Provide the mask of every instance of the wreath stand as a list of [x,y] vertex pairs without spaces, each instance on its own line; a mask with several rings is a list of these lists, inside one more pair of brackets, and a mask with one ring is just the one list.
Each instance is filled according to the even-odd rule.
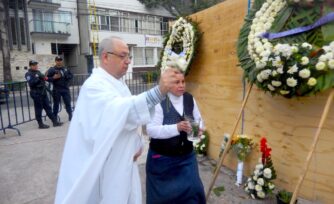
[[208,200],[209,196],[214,185],[216,180],[219,173],[225,157],[229,148],[230,148],[232,140],[232,137],[235,133],[240,120],[244,109],[249,97],[251,91],[253,86],[253,84],[250,84],[245,97],[243,101],[242,106],[238,115],[237,120],[234,125],[234,127],[230,137],[229,137],[225,148],[217,166],[213,177],[211,183],[210,183],[208,191],[206,195],[206,200]]
[[[307,157],[306,162],[304,166],[303,171],[300,177],[293,193],[293,195],[291,199],[290,204],[294,204],[298,194],[299,190],[304,179],[309,168],[312,156],[318,142],[321,130],[329,112],[330,107],[333,101],[334,95],[334,88],[330,93],[327,99],[319,124],[312,143],[311,148]],[[235,133],[243,112],[253,86],[253,84],[250,84],[240,110],[236,121],[234,125],[233,130],[224,150],[222,155],[216,168],[208,189],[206,196],[206,198],[207,202],[211,192],[219,173],[224,160],[226,156],[227,152],[231,145],[232,139],[232,137]]]
[[297,184],[293,193],[293,195],[291,199],[290,204],[294,204],[298,194],[299,190],[304,179],[309,168],[312,156],[314,152],[319,139],[320,133],[322,129],[324,123],[326,119],[331,105],[334,97],[334,88],[330,93],[327,99],[327,101],[324,108],[319,124],[311,146],[311,148],[308,154],[301,176],[300,176]]

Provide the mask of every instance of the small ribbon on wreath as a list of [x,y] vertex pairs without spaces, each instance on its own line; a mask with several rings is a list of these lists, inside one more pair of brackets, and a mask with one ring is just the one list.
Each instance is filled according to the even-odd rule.
[[260,35],[260,37],[269,39],[270,40],[283,37],[289,36],[297,34],[306,32],[307,31],[312,30],[323,25],[328,23],[334,21],[334,12],[332,12],[322,17],[314,23],[310,25],[301,27],[299,27],[285,31],[276,33],[272,33],[266,32]]

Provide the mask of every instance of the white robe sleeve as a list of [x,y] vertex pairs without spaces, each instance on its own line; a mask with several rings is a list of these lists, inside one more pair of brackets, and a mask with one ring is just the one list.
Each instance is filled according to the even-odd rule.
[[[64,150],[58,181],[55,202],[57,204],[89,204],[88,201],[101,172],[108,158],[122,158],[121,163],[112,162],[117,168],[116,172],[123,172],[118,179],[124,179],[124,185],[118,189],[106,189],[109,191],[116,192],[117,196],[111,195],[110,197],[116,198],[122,203],[126,203],[129,199],[130,194],[133,182],[132,175],[136,169],[133,165],[133,157],[137,151],[139,138],[137,131],[137,127],[150,121],[152,112],[148,108],[145,93],[135,96],[122,97],[116,87],[111,86],[109,81],[97,78],[92,75],[81,88],[80,93],[69,129]],[[113,172],[108,172],[108,177],[112,177]],[[120,155],[112,149],[116,149],[121,152]],[[125,145],[129,148],[119,147]]]

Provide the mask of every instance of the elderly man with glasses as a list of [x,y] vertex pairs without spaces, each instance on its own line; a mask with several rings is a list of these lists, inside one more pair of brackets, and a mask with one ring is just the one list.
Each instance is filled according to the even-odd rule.
[[140,134],[140,127],[150,121],[154,114],[154,107],[164,99],[167,93],[176,82],[177,70],[170,68],[162,74],[158,86],[136,96],[132,96],[128,87],[122,79],[126,72],[131,61],[127,44],[121,38],[111,37],[101,41],[99,45],[99,52],[100,66],[94,69],[92,74],[85,82],[81,89],[77,103],[70,126],[60,169],[55,204],[70,204],[74,203],[87,204],[102,204],[121,203],[138,204],[142,203],[140,178],[136,161],[142,150],[142,144]]

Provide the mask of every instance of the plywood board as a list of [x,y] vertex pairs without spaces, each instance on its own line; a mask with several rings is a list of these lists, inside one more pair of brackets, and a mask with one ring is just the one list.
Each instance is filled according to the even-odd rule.
[[[200,23],[200,29],[204,32],[197,56],[192,66],[190,74],[186,77],[188,89],[195,97],[205,120],[206,126],[211,135],[208,154],[217,160],[224,133],[231,132],[241,105],[244,90],[242,82],[242,70],[238,65],[238,60],[236,54],[236,44],[240,29],[247,11],[248,1],[244,0],[229,0],[191,16],[195,20]],[[254,87],[245,110],[244,133],[252,135],[257,135],[254,140],[259,141],[261,136],[266,136],[270,145],[273,149],[272,155],[274,164],[278,175],[276,182],[277,185],[292,191],[296,184],[314,136],[328,93],[326,92],[313,97],[294,99],[286,99],[278,96],[274,97],[261,91]],[[334,107],[332,107],[322,133],[309,171],[301,188],[300,195],[308,199],[324,203],[331,203],[334,199],[334,142]],[[249,176],[258,160],[259,151],[255,149],[245,165],[245,173]],[[237,163],[235,155],[230,153],[223,164],[234,170]],[[240,124],[239,133],[242,129]]]

